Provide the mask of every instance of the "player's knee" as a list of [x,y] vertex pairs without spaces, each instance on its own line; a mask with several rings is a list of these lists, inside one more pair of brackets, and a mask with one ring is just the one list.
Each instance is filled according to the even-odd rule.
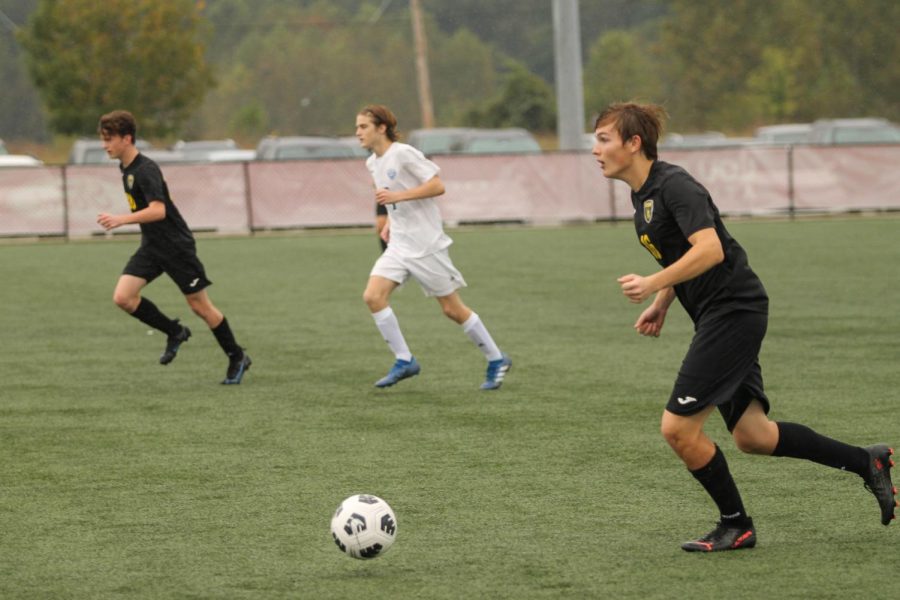
[[117,292],[114,292],[113,299],[114,304],[123,310],[129,313],[133,313],[137,308],[141,298]]
[[187,302],[193,313],[202,319],[208,320],[216,310],[214,306],[207,299],[188,297]]
[[669,423],[663,422],[660,428],[660,433],[665,440],[676,452],[688,445],[688,437],[682,429],[674,426]]
[[737,448],[744,453],[753,454],[770,454],[773,447],[772,441],[767,431],[755,430],[740,430],[736,429],[732,434],[733,439]]
[[370,310],[372,312],[377,312],[387,307],[387,298],[385,295],[373,290],[367,288],[363,294],[363,300]]

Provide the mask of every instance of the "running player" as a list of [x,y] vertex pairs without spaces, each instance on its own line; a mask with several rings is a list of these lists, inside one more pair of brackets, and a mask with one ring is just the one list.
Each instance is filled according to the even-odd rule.
[[395,356],[396,361],[386,376],[374,383],[378,387],[387,387],[420,373],[420,366],[411,353],[389,303],[390,294],[411,276],[419,283],[425,294],[436,298],[446,316],[462,326],[463,330],[484,355],[487,361],[486,377],[480,389],[490,390],[499,389],[512,364],[509,357],[501,352],[478,315],[463,303],[457,290],[467,284],[450,259],[448,249],[453,241],[444,233],[440,213],[434,197],[444,194],[444,186],[439,176],[440,168],[415,148],[397,141],[397,119],[386,106],[370,105],[362,109],[356,117],[356,135],[362,147],[373,152],[365,163],[374,181],[376,202],[388,208],[388,218],[382,230],[382,239],[389,243],[373,267],[363,297],[374,318],[376,325]]
[[191,337],[191,330],[176,319],[169,319],[148,299],[141,296],[142,289],[164,272],[168,274],[179,287],[192,311],[207,323],[229,361],[223,384],[239,384],[252,361],[236,341],[227,320],[209,299],[206,289],[211,284],[197,255],[194,237],[171,199],[167,185],[157,164],[139,152],[134,144],[137,126],[135,118],[127,111],[117,110],[101,116],[98,129],[105,149],[111,158],[119,160],[126,196],[132,213],[117,215],[100,213],[96,221],[107,230],[130,224],[139,224],[141,229],[141,245],[128,262],[115,288],[113,299],[118,306],[135,318],[167,335],[166,348],[158,361],[165,366],[173,361],[181,345]]
[[721,518],[712,532],[682,545],[683,550],[704,552],[751,548],[757,543],[756,533],[721,450],[703,431],[705,421],[717,407],[741,452],[799,458],[858,474],[878,501],[883,525],[891,523],[897,503],[890,473],[893,450],[884,444],[858,448],[819,434],[804,425],[768,420],[770,404],[765,392],[758,356],[767,326],[768,296],[761,282],[749,265],[745,251],[726,229],[708,191],[681,167],[659,161],[656,150],[665,112],[653,105],[613,104],[596,118],[593,154],[606,177],[624,181],[631,187],[637,238],[663,269],[647,277],[629,273],[617,279],[623,293],[632,303],[641,303],[654,296],[652,303],[639,316],[634,326],[641,335],[659,337],[668,309],[677,296],[695,325],[695,333],[660,422],[662,435],[715,502]]

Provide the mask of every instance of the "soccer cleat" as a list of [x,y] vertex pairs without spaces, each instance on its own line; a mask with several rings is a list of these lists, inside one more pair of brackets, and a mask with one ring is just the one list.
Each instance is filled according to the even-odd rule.
[[890,471],[895,462],[890,458],[894,451],[886,445],[881,444],[865,448],[870,457],[867,472],[864,476],[865,488],[875,496],[880,506],[882,524],[887,526],[895,516],[895,508],[898,504],[894,497],[898,490],[893,486]]
[[757,541],[752,519],[748,519],[744,526],[731,526],[718,522],[715,529],[701,538],[683,543],[682,549],[689,552],[711,552],[753,548]]
[[488,363],[485,382],[479,388],[483,390],[494,390],[500,388],[507,372],[511,369],[512,363],[511,359],[504,353],[501,358]]
[[186,342],[192,336],[190,329],[185,326],[180,326],[181,328],[179,332],[175,335],[168,335],[167,340],[166,347],[159,360],[160,364],[167,365],[173,361],[182,343]]
[[413,356],[410,361],[397,359],[387,375],[376,382],[375,386],[381,388],[388,387],[393,385],[404,379],[418,375],[421,369],[419,364]]
[[240,384],[243,376],[252,364],[250,357],[245,352],[241,351],[240,357],[229,357],[229,365],[227,370],[226,377],[221,383],[224,385],[233,385]]

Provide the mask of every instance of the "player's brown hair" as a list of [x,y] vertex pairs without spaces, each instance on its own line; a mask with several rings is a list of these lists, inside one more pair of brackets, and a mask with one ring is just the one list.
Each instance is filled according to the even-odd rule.
[[130,112],[123,110],[115,110],[101,116],[98,126],[98,133],[105,136],[117,135],[124,138],[127,134],[131,136],[132,144],[136,139],[136,134],[137,126],[135,118]]
[[647,158],[654,160],[658,158],[657,145],[663,129],[663,123],[667,115],[664,109],[658,105],[629,103],[612,103],[598,115],[594,124],[594,130],[601,126],[613,123],[623,142],[635,136],[641,137],[641,150]]
[[389,108],[383,105],[377,105],[373,104],[366,106],[360,110],[358,114],[371,117],[376,128],[382,125],[386,125],[386,136],[390,141],[395,142],[398,140],[397,127],[397,120],[395,116]]

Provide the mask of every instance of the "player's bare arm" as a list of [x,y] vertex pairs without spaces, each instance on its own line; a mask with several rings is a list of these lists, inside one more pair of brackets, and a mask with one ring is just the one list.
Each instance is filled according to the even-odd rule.
[[620,284],[624,295],[633,303],[641,303],[655,293],[661,290],[692,279],[704,273],[724,260],[724,252],[720,241],[714,228],[710,227],[698,231],[691,235],[688,239],[692,246],[681,258],[661,271],[646,277],[634,274],[624,275],[617,280]]
[[160,201],[150,201],[149,206],[146,208],[132,213],[117,215],[111,215],[107,213],[99,213],[97,221],[104,229],[109,230],[128,224],[136,224],[156,222],[165,219],[166,215],[166,210],[164,202]]
[[428,181],[416,187],[404,190],[396,191],[385,189],[376,190],[376,201],[382,205],[405,201],[417,200],[439,196],[445,193],[445,187],[439,176],[437,174]]
[[676,296],[673,288],[669,287],[663,289],[658,292],[652,304],[642,312],[635,323],[634,327],[639,334],[646,336],[655,337],[659,337],[669,308],[673,302]]

